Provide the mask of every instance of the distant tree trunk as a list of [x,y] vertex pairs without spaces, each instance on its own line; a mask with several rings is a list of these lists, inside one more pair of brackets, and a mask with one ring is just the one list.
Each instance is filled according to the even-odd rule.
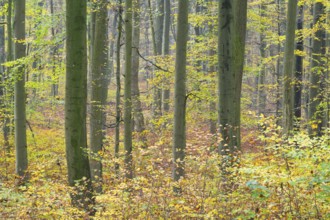
[[295,39],[296,22],[297,14],[297,0],[289,0],[288,5],[287,18],[288,20],[286,32],[286,38],[284,58],[284,65],[283,88],[283,134],[288,135],[292,132],[293,128],[293,108],[294,104],[293,95],[293,86],[292,86],[294,74],[293,75],[294,65],[294,55],[295,43],[294,45]]
[[[5,40],[5,30],[4,25],[0,25],[0,110],[1,108],[0,113],[1,114],[6,117],[3,117],[3,127],[4,147],[8,148],[9,145],[8,140],[8,133],[5,132],[6,121],[7,116],[5,116],[7,112],[6,101],[6,95],[5,97],[6,89],[6,74],[4,66],[1,65],[6,61]],[[0,7],[3,7],[4,3],[2,3],[4,2],[0,3]],[[2,16],[1,19],[4,20],[4,16]]]
[[106,122],[106,118],[104,112],[107,94],[108,63],[108,28],[107,5],[107,0],[102,0],[97,2],[97,5],[95,15],[95,31],[94,36],[95,38],[93,48],[91,81],[91,104],[90,127],[90,144],[91,154],[90,161],[91,175],[92,179],[95,183],[95,188],[96,192],[101,193],[102,191],[102,163],[100,153],[103,148],[104,135],[103,126]]
[[72,204],[78,207],[83,208],[88,211],[91,211],[91,207],[94,203],[93,196],[93,191],[91,181],[90,169],[87,150],[86,123],[87,75],[87,57],[86,24],[87,2],[80,0],[66,0],[66,76],[65,99],[65,128],[66,150],[66,154],[68,170],[68,178],[70,186],[75,187],[75,192],[71,194]]
[[[52,59],[52,65],[53,83],[51,89],[51,95],[54,97],[58,96],[58,81],[56,71],[56,64],[57,46],[54,46],[54,47],[51,53]],[[55,37],[55,29],[54,24],[55,26],[54,17],[54,0],[50,0],[50,10],[52,18],[52,25],[51,32],[52,38],[54,41]]]
[[222,170],[225,183],[228,175],[230,173],[227,168],[239,163],[238,158],[241,147],[240,134],[240,110],[241,90],[243,70],[246,28],[247,6],[247,0],[234,1],[228,0],[219,0],[219,26],[218,51],[219,75],[218,80],[219,90],[219,121],[221,140],[219,147],[219,154],[223,155]]
[[258,94],[257,103],[258,113],[259,115],[264,114],[265,114],[266,104],[266,97],[267,99],[265,88],[265,82],[266,70],[265,61],[264,61],[266,57],[266,45],[267,47],[265,40],[266,36],[265,35],[265,30],[266,28],[264,23],[263,20],[265,16],[265,12],[267,9],[265,3],[261,3],[260,10],[260,14],[261,20],[260,24],[261,28],[260,39],[260,56],[261,60],[260,69],[258,77]]
[[[175,72],[175,89],[174,122],[173,145],[173,172],[172,172],[174,181],[177,181],[184,176],[184,162],[185,158],[186,138],[186,72],[186,61],[187,51],[188,29],[188,22],[189,0],[183,0],[178,3],[177,38],[176,51]],[[173,190],[177,192],[181,192],[179,188]]]
[[132,99],[131,95],[132,65],[132,21],[133,23],[132,16],[132,0],[125,0],[125,11],[125,76],[124,109],[124,135],[125,157],[125,172],[126,178],[130,179],[133,178],[132,150]]
[[281,120],[279,120],[281,116],[282,100],[282,91],[281,93],[282,84],[281,79],[283,75],[283,68],[281,54],[283,50],[283,48],[280,41],[280,37],[285,33],[285,22],[280,18],[284,17],[285,5],[285,1],[283,0],[277,0],[276,5],[277,3],[277,17],[278,23],[277,27],[278,33],[278,41],[277,48],[278,56],[276,64],[276,73],[277,71],[276,78],[277,83],[276,92],[276,108],[275,112],[276,116],[276,124],[279,125],[281,124]]
[[[119,157],[120,134],[120,124],[121,119],[120,98],[121,89],[120,72],[121,68],[120,55],[121,44],[122,26],[122,15],[123,9],[121,5],[122,5],[122,1],[120,0],[118,2],[118,22],[118,32],[116,46],[116,85],[117,83],[116,90],[116,119],[115,140],[115,158],[118,159]],[[119,164],[115,162],[115,170],[118,177],[119,171]]]
[[[164,25],[164,4],[165,0],[156,0],[156,12],[155,25],[154,23],[155,29],[155,40],[156,52],[155,56],[158,56],[162,54],[163,37]],[[162,113],[162,89],[160,85],[158,85],[154,84],[155,89],[154,94],[154,113],[156,117],[161,115]],[[154,72],[154,76],[157,80],[157,78],[160,78]]]
[[[325,48],[326,44],[325,40],[326,34],[322,26],[318,26],[315,36],[312,40],[312,61],[310,78],[309,101],[308,117],[309,123],[309,136],[322,136],[322,130],[324,115],[324,109],[321,104],[324,100],[325,74],[325,64],[323,60],[325,56]],[[322,2],[316,2],[314,5],[314,15],[313,23],[314,27],[324,22],[323,17],[325,10],[325,8]]]
[[145,147],[146,143],[145,136],[141,133],[145,130],[144,119],[140,98],[139,83],[139,55],[138,53],[140,41],[140,2],[139,0],[135,0],[134,3],[134,22],[133,34],[134,38],[132,43],[134,48],[132,52],[132,96],[133,104],[134,126],[134,130],[139,133],[140,137],[140,142],[141,140],[143,146],[141,147]]
[[[25,69],[23,64],[19,64],[19,68],[17,70],[15,85],[15,92],[14,96],[15,108],[14,115],[15,113],[15,134],[16,156],[16,172],[20,177],[25,178],[28,164],[27,152],[26,129],[26,111],[25,102],[26,98],[25,89]],[[15,1],[15,7],[14,5],[15,13],[15,19],[14,26],[16,42],[15,43],[15,60],[25,57],[25,53],[26,48],[25,43],[25,0]]]
[[[170,48],[169,44],[170,40],[170,32],[171,12],[171,4],[170,0],[165,0],[164,9],[164,21],[163,40],[163,46],[162,53],[164,56],[168,56],[170,53]],[[162,94],[163,111],[161,112],[166,113],[168,112],[170,108],[169,104],[170,94],[169,84],[168,79],[165,79],[164,85],[163,96]]]
[[[7,61],[12,61],[13,57],[12,38],[12,0],[8,0],[7,23]],[[11,95],[5,101],[7,107],[5,110],[5,112],[7,116],[4,120],[3,131],[5,145],[9,150],[9,138],[10,130],[9,126],[10,122],[9,111],[10,105],[12,98],[11,99]],[[10,74],[10,69],[11,68],[7,67],[5,81],[7,82],[8,79]],[[10,94],[11,94],[11,89],[9,86],[6,86],[6,94]],[[7,85],[7,84],[8,83],[4,84]]]
[[[296,61],[294,89],[294,110],[295,122],[294,127],[299,130],[300,127],[301,115],[302,86],[303,72],[303,56],[297,55],[296,56]],[[304,16],[304,8],[303,6],[299,6],[298,10],[297,29],[299,32],[299,37],[296,43],[296,50],[303,52],[304,50],[304,39],[302,35],[303,24]]]

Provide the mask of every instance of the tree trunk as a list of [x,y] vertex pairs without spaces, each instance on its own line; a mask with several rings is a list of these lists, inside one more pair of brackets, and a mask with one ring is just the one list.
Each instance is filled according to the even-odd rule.
[[[325,56],[325,39],[326,35],[325,30],[320,25],[316,31],[315,36],[312,40],[312,61],[310,78],[309,101],[308,117],[309,123],[309,136],[321,136],[324,116],[324,110],[321,104],[324,100],[325,72],[325,64],[323,60]],[[314,27],[324,22],[324,20],[321,20],[325,9],[324,5],[320,2],[316,2],[314,5],[314,16],[313,23]]]
[[132,99],[131,95],[132,65],[132,21],[133,23],[132,16],[132,0],[126,0],[125,9],[125,76],[124,109],[124,135],[125,157],[125,167],[126,165],[125,172],[126,178],[130,179],[133,178],[132,150]]
[[265,114],[266,104],[266,97],[267,99],[265,88],[265,80],[266,70],[265,61],[264,61],[266,57],[266,45],[267,47],[265,40],[266,36],[265,35],[265,30],[266,28],[264,23],[263,20],[265,16],[265,12],[267,9],[265,3],[261,3],[260,10],[260,14],[261,20],[260,24],[261,28],[260,39],[260,56],[261,60],[260,69],[258,77],[258,94],[257,103],[258,113],[259,115],[263,114],[264,115]]
[[[184,165],[186,142],[186,76],[186,64],[188,32],[188,22],[189,0],[183,0],[179,1],[178,10],[177,33],[176,55],[175,68],[175,89],[174,122],[173,145],[173,179],[177,181],[184,176]],[[175,191],[180,192],[180,188],[176,188]]]
[[[170,52],[170,48],[169,44],[170,40],[170,32],[171,12],[171,4],[170,0],[165,0],[164,9],[164,21],[163,40],[163,45],[162,54],[165,56],[169,56]],[[168,112],[170,108],[169,104],[170,94],[169,83],[169,79],[165,78],[164,83],[164,88],[162,97],[163,109],[162,111],[164,115],[164,113],[168,113]]]
[[90,127],[90,144],[91,154],[90,161],[91,175],[92,179],[95,183],[95,188],[96,192],[101,193],[102,191],[102,163],[100,153],[103,148],[104,135],[103,126],[106,122],[106,118],[104,112],[107,94],[107,86],[103,84],[107,83],[108,68],[108,31],[107,0],[102,0],[97,3],[97,8],[95,14],[95,31],[94,36],[95,38],[93,48],[91,81],[91,104]]
[[139,133],[140,137],[140,141],[142,142],[142,147],[145,147],[146,143],[146,140],[144,134],[142,133],[145,129],[144,120],[140,98],[139,83],[139,55],[138,53],[140,41],[140,2],[139,0],[135,0],[134,5],[135,5],[134,10],[134,23],[133,34],[134,38],[132,44],[133,42],[132,61],[132,94],[133,106],[134,126],[134,130]]
[[[116,119],[115,140],[115,158],[118,159],[119,157],[120,134],[120,124],[121,119],[120,98],[121,89],[120,72],[121,68],[120,55],[121,44],[122,26],[122,14],[123,10],[122,6],[122,2],[123,1],[119,0],[118,5],[119,5],[118,10],[118,32],[116,46],[116,85],[117,83],[116,90]],[[115,170],[118,177],[119,174],[119,164],[115,162]]]
[[[28,164],[27,152],[26,129],[26,109],[25,102],[26,98],[25,89],[25,69],[23,64],[19,64],[19,68],[17,69],[16,76],[14,100],[15,104],[15,109],[14,113],[15,117],[15,134],[16,156],[16,172],[19,176],[23,178],[25,177]],[[17,60],[26,56],[25,52],[26,48],[25,43],[25,0],[15,1],[14,10],[15,8],[15,19],[14,26],[16,42],[15,43],[15,59]]]
[[296,24],[297,12],[297,0],[289,0],[288,5],[287,18],[288,20],[286,32],[286,38],[284,58],[284,65],[283,88],[283,134],[288,135],[292,132],[293,128],[293,108],[294,104],[293,95],[293,88],[292,84],[294,75],[293,74],[294,61],[295,37]]
[[93,199],[93,192],[91,182],[90,168],[87,151],[86,122],[87,76],[87,61],[86,20],[87,6],[86,1],[76,0],[66,0],[66,76],[65,99],[65,128],[66,154],[68,170],[68,178],[70,186],[75,187],[75,192],[71,194],[72,204],[85,210],[90,211],[94,202]]
[[239,163],[237,156],[238,156],[241,148],[240,143],[240,102],[243,70],[246,27],[247,5],[247,0],[239,0],[234,1],[228,0],[220,0],[219,5],[219,26],[218,51],[219,75],[218,79],[219,89],[219,122],[221,138],[219,149],[219,154],[223,155],[222,169],[223,175],[226,179],[229,172],[227,168]]
[[[303,70],[303,56],[297,55],[296,56],[296,61],[294,89],[294,109],[295,123],[294,125],[295,129],[299,130],[300,126],[301,116],[301,110],[302,90]],[[299,36],[299,37],[296,43],[296,48],[299,52],[303,52],[304,50],[304,39],[302,35],[303,26],[304,14],[304,8],[303,6],[299,6],[298,11],[297,28]]]

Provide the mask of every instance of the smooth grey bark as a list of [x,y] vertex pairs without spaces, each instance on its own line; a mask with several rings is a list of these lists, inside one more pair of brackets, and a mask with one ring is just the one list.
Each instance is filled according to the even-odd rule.
[[[299,130],[300,126],[302,107],[301,108],[302,98],[302,91],[303,69],[303,56],[296,55],[295,71],[294,90],[294,114],[295,120],[294,127]],[[298,39],[296,43],[296,50],[303,52],[304,50],[304,39],[302,35],[303,26],[304,14],[304,7],[303,5],[298,7],[298,13],[297,26],[298,34],[299,34],[297,39]]]
[[[119,4],[118,11],[118,18],[117,16],[118,22],[118,32],[116,42],[116,119],[115,140],[115,158],[118,159],[119,157],[120,134],[120,127],[121,115],[120,102],[121,84],[120,77],[121,65],[120,54],[121,46],[122,26],[122,15],[123,9],[121,5],[123,1],[119,0],[118,3]],[[119,174],[119,164],[115,162],[115,170],[118,177]]]
[[87,211],[92,212],[92,206],[94,202],[87,148],[86,115],[87,89],[87,45],[86,34],[87,28],[86,26],[87,2],[79,0],[66,0],[66,75],[65,98],[65,131],[66,153],[69,185],[75,188],[75,192],[71,194],[72,204],[78,207],[83,208]]
[[[165,0],[164,7],[164,24],[163,29],[164,27],[163,34],[163,45],[162,52],[163,56],[168,56],[170,53],[170,33],[171,13],[171,4],[170,0]],[[170,108],[169,103],[170,96],[169,79],[165,78],[164,81],[164,88],[162,96],[162,110],[163,114],[168,112]]]
[[[163,32],[164,10],[164,0],[157,0],[156,3],[156,9],[157,13],[155,17],[155,21],[154,23],[154,18],[152,12],[151,0],[148,0],[149,12],[151,31],[153,43],[153,48],[154,56],[157,56],[162,54],[162,44]],[[162,89],[160,88],[154,83],[153,96],[153,103],[152,108],[153,116],[156,118],[161,115],[162,105]],[[154,81],[158,78],[156,74],[154,73],[153,72],[153,77]]]
[[124,136],[125,158],[125,174],[126,178],[131,179],[133,178],[133,172],[132,143],[132,95],[131,91],[132,83],[132,40],[132,21],[133,23],[132,16],[132,0],[125,0],[125,80],[124,103]]
[[[51,53],[52,65],[52,70],[53,78],[53,83],[51,86],[51,95],[54,97],[58,96],[58,82],[56,74],[56,70],[57,60],[56,58],[57,54],[57,46],[54,46]],[[50,0],[50,9],[52,20],[51,34],[53,41],[55,38],[55,29],[54,24],[55,26],[54,18],[55,14],[54,13],[54,0]]]
[[[189,28],[188,24],[189,2],[188,0],[181,0],[178,4],[177,36],[176,49],[175,74],[175,91],[174,95],[175,99],[174,110],[174,122],[173,145],[173,169],[172,176],[175,181],[177,181],[181,178],[183,178],[185,173],[184,168],[185,153],[186,143],[186,73],[187,51],[188,30]],[[173,190],[177,192],[181,192],[179,188]]]
[[[5,37],[5,27],[4,25],[0,25],[0,107],[0,111],[3,116],[3,124],[2,131],[3,129],[4,146],[7,150],[9,146],[8,137],[8,132],[6,132],[7,127],[8,127],[6,122],[8,117],[6,115],[8,114],[6,114],[8,110],[6,104],[6,70],[2,64],[6,61]],[[3,6],[3,1],[0,5],[2,8]],[[0,17],[4,20],[4,16]]]
[[102,0],[95,3],[97,4],[95,14],[95,27],[94,40],[92,61],[91,65],[92,69],[91,76],[91,99],[90,130],[90,148],[91,152],[90,161],[91,176],[94,183],[96,192],[101,193],[102,191],[102,158],[100,154],[103,148],[104,137],[103,124],[106,124],[105,109],[106,100],[107,96],[108,60],[108,25],[107,0]]
[[133,26],[134,24],[133,32],[133,36],[134,36],[132,44],[133,44],[132,59],[132,94],[133,108],[134,126],[134,130],[139,133],[140,137],[140,141],[142,142],[142,147],[145,147],[146,143],[145,135],[142,133],[145,129],[144,120],[140,98],[139,81],[139,56],[138,52],[140,43],[140,2],[139,0],[135,0],[134,3],[134,13]]
[[267,9],[265,3],[261,3],[260,10],[260,14],[261,20],[260,24],[261,28],[260,39],[260,49],[259,47],[260,52],[260,56],[261,60],[260,69],[258,77],[258,84],[257,88],[258,90],[257,105],[258,113],[259,115],[264,114],[265,114],[266,106],[267,94],[266,96],[265,85],[266,67],[264,61],[266,57],[266,45],[267,47],[265,40],[266,36],[265,35],[265,30],[266,28],[264,23],[263,20],[265,16],[265,13]]
[[[278,125],[282,124],[280,119],[281,115],[282,103],[282,90],[281,92],[282,85],[282,81],[281,79],[283,75],[283,64],[281,56],[280,56],[283,50],[283,46],[282,46],[280,41],[279,39],[278,41],[277,48],[278,58],[276,64],[276,80],[277,84],[276,97],[276,108],[275,112],[276,116],[276,124]],[[285,32],[285,23],[282,17],[284,17],[285,11],[285,0],[278,0],[276,1],[277,9],[277,18],[278,26],[277,24],[278,38],[281,39],[280,38]]]
[[[324,119],[324,110],[322,106],[322,102],[324,101],[325,73],[325,64],[323,60],[325,56],[325,52],[326,40],[325,42],[326,35],[325,31],[322,26],[318,28],[312,41],[312,58],[310,79],[309,98],[308,119],[309,123],[308,130],[310,136],[322,136],[322,130]],[[317,2],[314,4],[313,19],[313,26],[319,25],[324,22],[322,17],[325,12],[325,7],[322,2]]]
[[293,128],[293,117],[294,109],[293,111],[294,103],[293,90],[294,68],[294,64],[295,58],[294,54],[295,44],[295,32],[296,28],[297,10],[297,0],[288,0],[287,20],[288,19],[286,30],[286,38],[284,56],[284,64],[283,87],[283,134],[287,136],[292,132]]
[[[25,69],[23,64],[19,64],[16,74],[14,99],[15,107],[14,113],[15,127],[15,135],[16,157],[16,174],[23,178],[26,177],[26,173],[28,165],[27,151],[26,130],[26,109],[25,102],[26,98],[25,87]],[[25,0],[24,0],[14,2],[15,16],[14,28],[15,38],[15,60],[21,59],[26,56],[25,52],[26,48],[25,43]]]
[[246,32],[247,6],[247,0],[219,0],[219,22],[218,55],[219,73],[218,77],[219,93],[219,114],[218,112],[221,138],[219,149],[219,154],[223,155],[223,160],[222,165],[223,175],[227,176],[228,172],[227,168],[239,163],[238,156],[241,148],[240,131],[240,104],[242,80],[244,60],[245,38]]
[[[13,50],[12,45],[13,47],[12,36],[12,0],[8,0],[7,22],[7,57],[7,61],[12,61],[13,57]],[[4,120],[3,131],[5,145],[9,150],[9,144],[10,126],[9,128],[10,121],[10,117],[7,116]],[[12,96],[8,94],[11,94],[11,89],[8,85],[6,89],[6,95],[7,93],[9,97],[11,97],[6,100],[4,100],[6,103],[7,109],[5,110],[7,114],[5,115],[9,115],[9,111],[10,101]],[[6,72],[6,76],[5,80],[7,81],[9,78],[11,69],[7,66]]]

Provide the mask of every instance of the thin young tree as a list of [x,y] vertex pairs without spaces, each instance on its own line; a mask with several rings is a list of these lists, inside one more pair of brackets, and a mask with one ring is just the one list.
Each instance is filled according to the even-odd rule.
[[[25,87],[25,71],[24,64],[20,63],[16,73],[15,87],[14,98],[15,108],[14,112],[15,124],[15,135],[16,157],[16,174],[23,178],[26,177],[26,173],[28,165],[27,151],[26,130],[26,109],[25,102],[26,98]],[[14,1],[15,19],[14,25],[15,43],[15,59],[18,60],[26,56],[25,35],[25,0],[19,1]]]
[[312,40],[312,56],[311,71],[309,83],[310,83],[309,94],[309,103],[308,114],[309,126],[308,130],[310,136],[322,136],[322,128],[324,125],[324,108],[322,107],[322,103],[324,100],[325,76],[325,65],[324,61],[326,41],[325,42],[326,35],[325,31],[321,25],[324,21],[323,16],[325,12],[325,5],[321,2],[317,2],[314,4],[313,15],[313,26],[317,28],[315,36]]
[[[295,129],[299,129],[300,127],[301,114],[302,110],[301,105],[302,95],[302,91],[303,69],[303,56],[299,55],[296,55],[295,67],[295,71],[294,92],[294,111],[295,123],[294,125]],[[299,6],[298,10],[297,29],[299,35],[298,36],[296,44],[296,50],[298,50],[301,54],[304,50],[304,39],[302,35],[303,26],[304,14],[304,6],[302,5],[303,6]]]
[[132,161],[133,163],[132,152],[132,95],[131,91],[132,81],[132,34],[133,28],[132,21],[133,23],[132,16],[132,0],[126,0],[125,3],[125,73],[124,108],[124,136],[125,158],[125,176],[129,179],[133,178],[133,166]]
[[139,80],[139,57],[140,33],[140,20],[141,22],[140,16],[141,12],[140,11],[140,0],[134,0],[134,12],[133,18],[134,16],[133,23],[134,27],[133,28],[133,36],[134,36],[133,40],[132,63],[132,95],[134,123],[134,130],[139,133],[140,137],[140,141],[142,142],[143,147],[145,147],[146,141],[143,132],[145,130],[144,117],[142,110],[142,107],[140,99]]
[[247,11],[247,0],[219,0],[219,21],[218,32],[219,36],[218,41],[218,57],[219,73],[218,77],[219,107],[219,114],[218,112],[221,139],[219,147],[219,154],[223,155],[223,160],[222,164],[224,177],[226,177],[228,173],[227,167],[231,167],[240,161],[237,160],[241,147],[240,132],[240,110],[241,90],[243,70],[246,27]]
[[[184,168],[185,152],[186,144],[186,69],[187,51],[188,29],[188,24],[189,0],[179,0],[178,10],[177,33],[176,51],[175,72],[175,90],[174,121],[173,144],[173,170],[172,174],[175,181],[177,181],[185,175]],[[176,188],[175,191],[180,192],[180,188]]]
[[87,42],[86,37],[87,25],[86,27],[87,2],[82,0],[66,0],[66,75],[65,98],[65,131],[66,153],[69,185],[75,188],[75,192],[71,196],[73,205],[91,212],[91,207],[94,202],[87,148],[86,119],[87,85]]
[[284,56],[284,64],[283,87],[283,134],[287,136],[292,132],[293,128],[293,118],[294,110],[293,112],[294,102],[293,92],[294,66],[294,62],[295,58],[294,54],[295,44],[295,32],[296,28],[297,10],[297,0],[288,0],[287,20],[288,19],[286,30],[286,36]]
[[[171,1],[169,0],[165,0],[164,7],[164,17],[163,36],[163,42],[162,55],[164,56],[168,56],[170,53],[170,33],[171,13]],[[168,112],[170,109],[169,101],[170,97],[170,92],[168,79],[165,79],[164,86],[164,88],[162,96],[162,110],[163,114]]]

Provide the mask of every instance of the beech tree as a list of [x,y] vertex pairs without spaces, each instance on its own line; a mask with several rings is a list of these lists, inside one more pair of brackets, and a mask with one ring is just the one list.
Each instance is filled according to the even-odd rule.
[[94,202],[87,148],[86,119],[87,80],[87,47],[86,34],[87,28],[86,24],[87,2],[80,0],[66,0],[66,70],[65,103],[65,131],[66,153],[68,172],[68,177],[69,185],[75,188],[75,192],[71,196],[73,205],[82,208],[91,212],[91,207]]
[[[14,100],[15,104],[14,116],[15,120],[15,135],[16,157],[16,173],[24,179],[26,172],[28,164],[27,152],[26,129],[26,107],[25,102],[26,98],[25,87],[25,69],[23,64],[19,61],[19,66],[16,73],[15,86]],[[15,18],[14,27],[15,39],[16,37],[15,46],[15,59],[18,60],[26,56],[25,35],[25,0],[20,1],[14,1]]]
[[100,154],[103,148],[104,135],[103,126],[106,122],[106,118],[104,112],[107,97],[108,61],[108,31],[107,0],[103,0],[98,2],[97,2],[95,18],[95,30],[94,37],[95,39],[93,49],[92,56],[91,93],[91,105],[90,128],[90,145],[91,153],[90,163],[92,180],[96,182],[96,192],[102,192],[102,162]]
[[320,25],[325,22],[323,17],[325,10],[325,8],[322,2],[315,2],[313,10],[313,26],[317,28],[315,36],[312,40],[312,59],[310,79],[309,96],[308,121],[309,119],[309,132],[310,136],[321,136],[323,132],[321,127],[325,127],[324,112],[324,108],[321,103],[324,101],[325,81],[325,72],[324,68],[325,64],[324,61],[326,41],[325,42],[326,35],[325,30]]
[[[174,163],[172,175],[174,180],[177,181],[184,176],[184,162],[185,158],[186,138],[186,66],[188,31],[188,22],[189,0],[179,0],[178,10],[177,33],[176,53],[175,70],[175,90],[174,95],[175,99],[174,110],[174,122],[173,145],[173,163]],[[177,190],[175,191],[180,191],[179,187]]]
[[219,119],[221,139],[219,147],[219,153],[224,156],[223,166],[226,168],[238,162],[236,159],[241,149],[240,132],[240,110],[241,90],[244,59],[245,37],[246,28],[247,10],[247,0],[219,0],[219,28],[218,32],[219,36],[218,41],[218,57],[219,73],[218,77],[219,93]]
[[133,178],[133,167],[132,160],[133,162],[132,153],[132,95],[131,91],[132,83],[132,36],[133,32],[132,21],[133,23],[132,16],[132,0],[126,0],[125,3],[125,76],[124,107],[124,136],[125,158],[125,167],[126,165],[125,173],[126,177],[130,179]]
[[293,129],[293,117],[294,113],[293,106],[294,108],[293,86],[293,82],[294,76],[293,72],[294,68],[294,62],[295,58],[294,54],[295,44],[294,45],[295,39],[296,22],[297,16],[297,0],[289,0],[288,5],[287,16],[288,20],[286,32],[285,52],[284,55],[284,63],[283,90],[284,88],[283,95],[283,129],[284,135],[288,135]]

